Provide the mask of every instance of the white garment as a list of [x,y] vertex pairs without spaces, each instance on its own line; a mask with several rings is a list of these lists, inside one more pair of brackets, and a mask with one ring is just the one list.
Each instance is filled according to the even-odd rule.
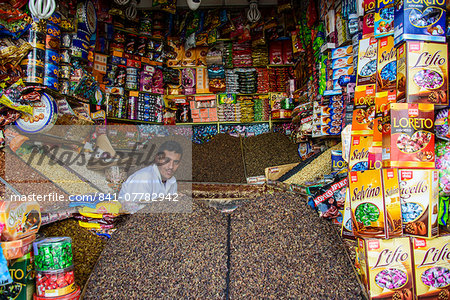
[[[165,182],[165,185],[162,181],[160,173],[156,164],[153,164],[137,171],[128,178],[122,185],[119,195],[119,201],[126,207],[124,207],[128,212],[133,213],[145,206],[138,203],[141,203],[146,200],[158,198],[161,195],[175,195],[177,192],[177,185],[176,178],[172,177]],[[151,201],[146,201],[146,203],[151,203]]]

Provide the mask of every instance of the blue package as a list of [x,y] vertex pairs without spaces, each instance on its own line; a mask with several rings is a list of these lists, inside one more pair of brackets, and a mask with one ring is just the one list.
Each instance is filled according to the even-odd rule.
[[44,80],[44,86],[48,87],[49,88],[54,90],[58,90],[59,88],[59,83],[58,78],[49,77],[45,77]]
[[331,155],[332,166],[331,168],[332,172],[338,171],[346,167],[346,163],[343,158],[342,155],[342,151],[340,150],[332,150]]
[[47,35],[49,35],[53,37],[59,38],[61,34],[61,30],[59,26],[54,25],[54,24],[49,22],[47,25]]
[[9,284],[11,284],[13,281],[8,268],[8,264],[4,256],[3,251],[0,251],[0,284],[1,286]]
[[45,53],[45,61],[48,65],[48,63],[56,65],[59,65],[60,60],[60,56],[59,53],[53,50],[46,50]]
[[409,40],[415,40],[441,42],[445,42],[446,40],[445,34],[446,22],[446,1],[444,0],[421,1],[405,0],[395,0],[395,6],[394,29],[394,40],[395,46],[399,45],[402,41]]
[[58,78],[59,73],[59,69],[58,65],[57,65],[50,63],[46,63],[45,66],[45,76],[48,77]]
[[394,34],[394,10],[395,12],[394,4],[394,0],[377,0],[377,4],[374,19],[374,36],[377,38]]

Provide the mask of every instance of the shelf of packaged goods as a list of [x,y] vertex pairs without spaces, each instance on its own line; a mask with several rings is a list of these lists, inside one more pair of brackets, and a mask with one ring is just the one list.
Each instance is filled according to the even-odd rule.
[[294,67],[294,64],[282,64],[278,65],[274,64],[269,64],[268,67]]
[[177,123],[175,124],[180,126],[185,125],[194,125],[192,126],[199,125],[213,125],[232,124],[255,124],[264,123],[268,123],[271,121],[255,121],[249,122],[231,121],[226,121],[222,122],[220,121],[217,121],[213,122],[197,122],[181,123]]
[[159,96],[164,96],[164,94],[155,93],[143,91],[135,90],[124,88],[124,91],[131,92],[133,92],[141,94],[147,94]]
[[292,118],[285,118],[283,119],[272,119],[271,122],[274,123],[283,123],[292,122]]
[[207,66],[173,66],[169,68],[175,69],[179,69],[194,68],[199,68],[201,69],[202,67],[203,69],[208,67]]
[[139,120],[125,119],[119,118],[107,117],[107,121],[127,123],[142,124],[160,125],[163,125],[163,123],[159,122],[154,122]]
[[158,41],[162,41],[164,39],[162,38],[156,37],[146,34],[144,34],[131,30],[119,27],[115,27],[114,29],[118,31],[130,34],[132,34],[136,35],[140,37],[145,37],[154,40]]
[[221,94],[235,94],[238,96],[256,96],[263,95],[267,95],[271,92],[263,93],[253,93],[249,94],[237,93],[233,93],[224,92],[220,93],[206,93],[200,94],[182,95],[165,95],[165,97],[170,98],[184,97],[191,96],[209,96]]
[[217,94],[211,93],[201,93],[197,94],[183,95],[165,95],[165,97],[170,98],[186,97],[191,96],[214,96]]

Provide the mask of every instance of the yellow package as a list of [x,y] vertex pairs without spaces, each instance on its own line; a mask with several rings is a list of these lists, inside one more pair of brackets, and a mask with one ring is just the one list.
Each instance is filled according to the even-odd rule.
[[373,136],[371,135],[360,136],[356,135],[352,135],[351,145],[350,146],[349,167],[349,171],[359,171],[368,170],[369,153],[372,143]]
[[36,202],[6,201],[0,201],[0,227],[3,227],[2,236],[2,240],[6,240],[8,241],[21,239],[37,233],[41,224],[41,216],[40,205]]
[[414,299],[413,261],[409,238],[407,237],[401,237],[387,240],[383,239],[358,239],[359,246],[361,250],[359,254],[364,256],[361,267],[365,276],[364,281],[370,299]]
[[450,294],[450,249],[449,245],[450,241],[450,236],[446,235],[432,239],[413,238],[411,239],[414,262],[414,268],[417,299],[448,299]]
[[350,203],[352,213],[353,231],[354,235],[361,237],[388,238],[396,237],[402,235],[401,211],[397,171],[393,169],[385,169],[381,170],[368,170],[360,172],[349,172]]
[[100,214],[107,214],[105,213],[114,214],[118,214],[122,206],[120,202],[116,201],[112,201],[114,202],[101,202],[97,204],[95,208],[86,207],[86,206],[80,209],[79,212],[81,214],[91,213]]
[[399,170],[401,204],[402,206],[403,233],[414,236],[420,236],[426,238],[431,238],[439,235],[438,216],[439,190],[439,170],[433,170],[417,169],[405,170]]

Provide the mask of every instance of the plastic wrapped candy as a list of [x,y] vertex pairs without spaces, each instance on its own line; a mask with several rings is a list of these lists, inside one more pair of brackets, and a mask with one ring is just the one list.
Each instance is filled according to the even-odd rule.
[[443,141],[438,141],[435,146],[436,156],[436,168],[440,170],[439,175],[440,173],[440,179],[439,184],[441,193],[445,195],[450,195],[450,143]]
[[449,110],[450,109],[447,108],[440,110],[436,113],[435,122],[435,128],[436,136],[439,138],[448,140],[447,136],[449,128],[448,123],[448,116]]
[[11,284],[13,281],[10,275],[8,267],[7,262],[4,256],[3,251],[0,251],[0,286]]

